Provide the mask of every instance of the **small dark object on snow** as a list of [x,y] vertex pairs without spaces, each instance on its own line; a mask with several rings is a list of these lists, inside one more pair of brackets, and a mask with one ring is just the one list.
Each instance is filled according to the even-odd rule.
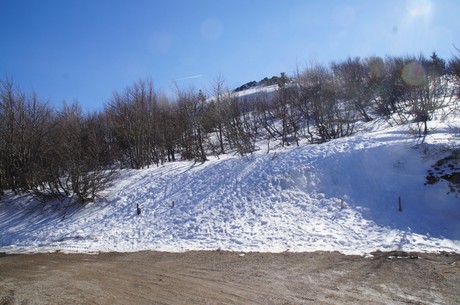
[[138,202],[137,205],[137,215],[140,215],[141,213],[141,207],[140,209]]

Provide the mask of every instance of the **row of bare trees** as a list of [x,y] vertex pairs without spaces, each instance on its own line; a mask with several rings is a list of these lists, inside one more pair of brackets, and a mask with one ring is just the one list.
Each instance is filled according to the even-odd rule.
[[0,81],[0,195],[8,188],[16,193],[32,192],[43,199],[50,197],[57,198],[75,196],[81,201],[91,200],[110,181],[112,161],[109,157],[106,129],[100,115],[95,114],[84,115],[78,104],[64,105],[62,111],[56,112],[45,103],[39,101],[35,93],[28,95],[19,89],[14,87],[10,80]]
[[230,153],[245,155],[255,151],[260,140],[265,140],[268,150],[275,145],[298,145],[303,138],[312,144],[350,135],[356,130],[356,122],[384,118],[391,124],[419,123],[421,134],[429,131],[428,123],[436,114],[443,115],[443,109],[453,109],[445,106],[458,104],[460,60],[458,56],[446,62],[434,53],[429,59],[423,56],[352,58],[326,65],[314,64],[290,76],[283,73],[272,80],[277,83],[276,90],[243,95],[239,92],[232,92],[226,88],[222,76],[216,79],[207,95],[201,90],[177,88],[175,99],[155,92],[151,79],[139,81],[120,92],[116,92],[100,113],[84,113],[77,103],[65,105],[58,111],[38,99],[35,93],[28,94],[15,87],[9,79],[0,82],[0,195],[9,188],[17,193],[32,192],[44,199],[48,197],[63,198],[74,196],[81,202],[93,199],[110,181],[116,169],[123,168],[137,169],[172,161],[178,158],[204,163],[209,156]]

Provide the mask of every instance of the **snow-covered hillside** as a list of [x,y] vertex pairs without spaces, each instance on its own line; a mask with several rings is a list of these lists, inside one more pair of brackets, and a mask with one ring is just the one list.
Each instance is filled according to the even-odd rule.
[[[456,193],[449,193],[447,182],[424,185],[427,172],[436,161],[449,155],[445,148],[458,147],[459,143],[447,125],[439,124],[420,145],[421,139],[414,137],[407,126],[367,132],[359,132],[354,136],[316,145],[303,144],[298,147],[280,148],[267,154],[263,149],[251,156],[243,157],[229,155],[200,164],[179,161],[143,170],[125,170],[101,198],[82,209],[69,209],[63,219],[63,206],[56,209],[49,205],[45,214],[40,208],[28,210],[31,204],[25,197],[6,196],[0,204],[0,251],[9,253],[61,251],[80,252],[156,250],[163,251],[208,250],[259,251],[279,252],[324,250],[358,254],[379,250],[432,251],[460,251],[460,200]],[[142,210],[141,216],[136,213],[137,203]],[[398,197],[401,197],[402,211],[398,208]]]

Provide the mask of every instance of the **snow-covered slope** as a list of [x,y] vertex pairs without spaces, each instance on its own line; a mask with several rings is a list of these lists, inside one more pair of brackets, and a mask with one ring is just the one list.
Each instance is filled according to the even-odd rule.
[[[24,207],[31,206],[24,198],[6,197],[0,204],[0,252],[43,252],[59,250],[80,252],[153,250],[172,251],[201,250],[268,251],[272,252],[328,250],[359,254],[376,250],[435,251],[460,251],[460,199],[450,192],[445,181],[425,186],[425,175],[434,163],[445,156],[444,148],[458,145],[458,141],[449,133],[445,125],[440,124],[425,140],[425,144],[417,145],[421,140],[413,137],[407,127],[390,128],[383,131],[364,133],[318,145],[304,145],[282,149],[266,154],[263,150],[249,157],[226,156],[201,164],[177,162],[142,170],[123,171],[112,187],[105,192],[101,198],[82,209],[69,209],[63,220],[63,208],[55,209],[48,207],[45,214],[38,208],[24,212]],[[402,213],[398,209],[398,197],[402,198]],[[138,216],[136,212],[137,203],[143,212]]]

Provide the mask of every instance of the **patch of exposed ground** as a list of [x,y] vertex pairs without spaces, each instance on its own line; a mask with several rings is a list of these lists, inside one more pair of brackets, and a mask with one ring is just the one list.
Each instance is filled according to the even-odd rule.
[[426,184],[434,184],[440,181],[447,181],[449,188],[449,193],[454,193],[457,197],[460,192],[460,149],[452,151],[451,155],[436,162],[428,172],[428,174],[426,177]]
[[0,304],[189,304],[426,304],[458,304],[460,300],[460,254],[435,254],[394,252],[390,253],[377,253],[371,258],[322,252],[306,253],[248,253],[216,252],[165,253],[161,252],[105,253],[96,255],[74,254],[49,254],[0,256]]

